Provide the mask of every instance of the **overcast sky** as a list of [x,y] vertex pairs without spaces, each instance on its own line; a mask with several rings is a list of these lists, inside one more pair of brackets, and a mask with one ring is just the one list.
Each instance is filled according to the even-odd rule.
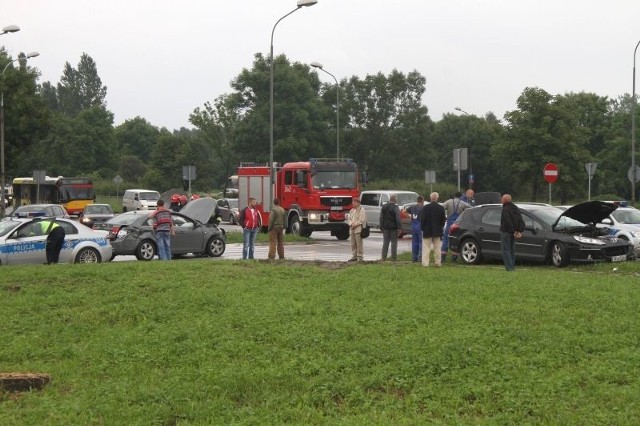
[[[423,100],[433,121],[439,121],[444,113],[457,113],[455,106],[478,116],[492,111],[501,119],[505,112],[516,108],[516,99],[527,86],[539,87],[552,94],[586,91],[614,98],[632,91],[633,50],[640,39],[640,0],[319,0],[314,6],[302,8],[279,23],[274,36],[274,55],[284,53],[292,61],[304,63],[319,62],[339,79],[383,73],[387,76],[394,68],[406,74],[414,69],[426,77],[426,91]],[[19,25],[22,31],[0,36],[0,42],[14,58],[20,52],[38,51],[40,56],[29,61],[42,72],[40,80],[58,84],[66,61],[76,68],[83,51],[95,60],[102,83],[107,86],[107,108],[115,114],[115,125],[139,115],[158,127],[176,128],[189,127],[188,116],[196,108],[231,90],[230,83],[244,68],[250,68],[257,51],[268,57],[271,31],[277,20],[297,7],[295,0],[0,0],[0,27]],[[332,77],[320,72],[320,81],[333,83]]]

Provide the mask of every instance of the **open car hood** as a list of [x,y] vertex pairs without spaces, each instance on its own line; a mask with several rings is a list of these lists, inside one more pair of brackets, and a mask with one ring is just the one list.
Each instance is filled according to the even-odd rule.
[[206,224],[214,213],[216,204],[216,201],[212,198],[206,197],[190,201],[178,212],[185,215],[190,218]]
[[600,201],[589,201],[587,202],[581,203],[569,208],[562,213],[558,219],[558,221],[564,216],[577,220],[585,224],[594,224],[599,223],[610,215],[614,211],[619,207],[612,203],[608,203]]

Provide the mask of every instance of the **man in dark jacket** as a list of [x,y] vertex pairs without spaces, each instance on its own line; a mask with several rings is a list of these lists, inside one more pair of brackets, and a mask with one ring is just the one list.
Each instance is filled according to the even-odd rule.
[[380,227],[383,233],[382,260],[386,260],[388,252],[389,244],[391,242],[391,258],[393,261],[397,260],[397,248],[398,234],[401,232],[402,228],[399,209],[397,205],[397,195],[393,194],[390,198],[389,202],[382,206],[379,219]]
[[430,193],[430,202],[422,208],[420,217],[421,227],[423,235],[422,262],[422,266],[429,267],[431,250],[434,250],[434,259],[436,267],[440,267],[442,259],[440,255],[442,243],[443,229],[446,222],[446,215],[444,207],[438,203],[439,194],[436,192]]
[[517,238],[521,238],[525,225],[521,214],[517,206],[512,202],[512,198],[510,194],[504,194],[501,199],[503,207],[502,207],[500,231],[501,231],[501,245],[503,262],[507,271],[515,271],[515,242]]

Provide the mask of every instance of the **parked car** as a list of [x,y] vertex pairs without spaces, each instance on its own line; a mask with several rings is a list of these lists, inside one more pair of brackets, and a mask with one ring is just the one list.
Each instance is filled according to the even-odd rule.
[[78,220],[85,225],[91,228],[95,229],[108,230],[109,228],[106,222],[114,217],[115,215],[113,208],[108,204],[88,204],[79,215]]
[[22,218],[45,217],[71,218],[63,206],[56,204],[31,204],[29,205],[24,205],[16,207],[7,217]]
[[107,238],[107,233],[103,231],[95,231],[75,221],[62,218],[48,218],[38,217],[29,219],[17,218],[10,218],[0,223],[0,264],[5,265],[29,263],[41,264],[46,263],[46,241],[47,235],[42,233],[40,223],[43,219],[53,220],[65,230],[66,234],[64,242],[59,258],[60,263],[97,263],[110,260],[112,255],[112,248]]
[[[607,234],[606,230],[597,228],[595,224],[611,214],[618,207],[612,204],[595,201],[591,201],[574,206],[564,211],[552,206],[541,204],[518,204],[526,226],[522,239],[516,241],[516,260],[521,261],[549,262],[558,267],[566,266],[570,262],[624,261],[628,259],[629,243],[623,240]],[[479,264],[483,259],[501,259],[500,234],[500,222],[502,205],[487,204],[465,210],[451,227],[449,236],[450,246],[458,248],[463,264]]]
[[216,200],[216,206],[214,216],[216,218],[220,217],[222,221],[228,222],[232,224],[237,224],[239,216],[238,199],[224,198]]
[[[172,255],[176,256],[190,253],[215,257],[221,256],[226,248],[226,232],[213,223],[207,223],[214,211],[216,203],[212,198],[201,198],[190,202],[179,212],[172,212],[176,234],[171,237],[171,249]],[[113,255],[135,255],[137,259],[145,261],[152,260],[157,254],[157,248],[155,236],[152,226],[153,222],[150,211],[133,211],[118,215],[106,223],[112,228],[109,232],[109,238],[113,247]]]
[[633,207],[628,207],[620,206],[606,218],[602,220],[600,226],[608,228],[611,235],[629,241],[631,245],[630,253],[633,258],[640,258],[640,210]]
[[[402,229],[403,229],[402,235],[411,233],[410,220],[409,215],[404,211],[403,206],[411,204],[415,204],[418,196],[417,192],[397,190],[369,190],[361,192],[360,197],[362,206],[365,210],[367,218],[367,223],[370,228],[376,229],[380,229],[379,219],[382,206],[388,202],[391,195],[396,193],[397,197],[396,203],[401,210],[401,220],[403,223]],[[409,223],[408,229],[405,225],[408,219]]]

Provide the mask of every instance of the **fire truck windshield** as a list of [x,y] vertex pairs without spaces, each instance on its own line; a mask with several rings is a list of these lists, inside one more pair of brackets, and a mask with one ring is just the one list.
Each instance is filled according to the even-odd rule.
[[352,189],[357,187],[357,180],[356,171],[317,171],[312,178],[312,182],[314,189]]

